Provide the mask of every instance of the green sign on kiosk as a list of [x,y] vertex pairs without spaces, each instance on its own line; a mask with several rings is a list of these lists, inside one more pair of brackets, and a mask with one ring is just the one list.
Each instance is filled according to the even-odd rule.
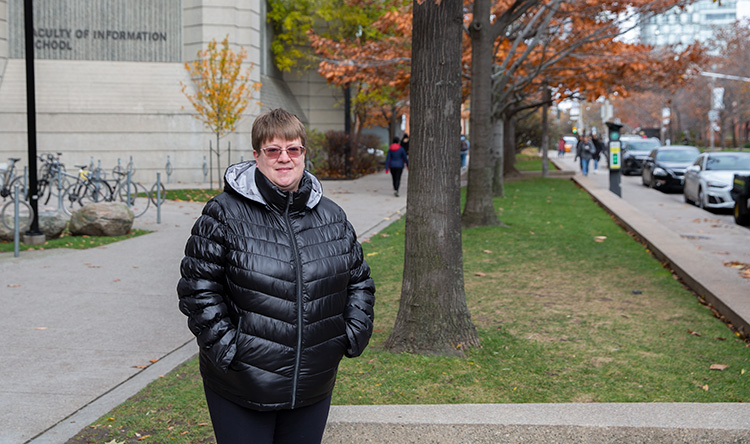
[[621,169],[621,144],[619,140],[617,141],[610,141],[609,144],[610,162],[609,160],[610,170],[617,170]]
[[609,173],[610,191],[621,197],[621,178],[620,180],[622,157],[622,147],[620,139],[621,124],[613,122],[606,122],[609,132]]

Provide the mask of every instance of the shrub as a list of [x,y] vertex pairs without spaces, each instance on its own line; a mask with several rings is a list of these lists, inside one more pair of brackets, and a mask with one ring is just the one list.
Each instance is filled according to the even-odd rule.
[[[346,148],[348,137],[344,131],[328,131],[322,138],[319,132],[312,131],[308,135],[308,144],[310,148],[309,159],[312,163],[311,171],[320,178],[347,178],[346,163]],[[376,172],[381,168],[384,158],[382,145],[379,138],[374,135],[362,135],[358,143],[353,143],[349,158],[349,177],[354,178]]]

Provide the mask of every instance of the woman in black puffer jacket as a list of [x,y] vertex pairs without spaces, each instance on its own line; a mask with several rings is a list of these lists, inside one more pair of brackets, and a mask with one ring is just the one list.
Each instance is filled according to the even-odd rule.
[[178,285],[179,304],[200,347],[200,369],[218,443],[320,443],[339,363],[343,356],[354,357],[362,353],[372,333],[375,287],[354,230],[340,207],[322,195],[321,183],[305,169],[305,128],[295,116],[279,108],[258,116],[252,128],[252,141],[256,163],[246,162],[229,167],[225,176],[225,191],[208,202],[193,228],[181,266],[182,278]]

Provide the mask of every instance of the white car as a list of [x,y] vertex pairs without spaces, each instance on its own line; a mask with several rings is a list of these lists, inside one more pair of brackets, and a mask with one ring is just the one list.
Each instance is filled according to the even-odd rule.
[[734,201],[730,194],[735,174],[750,174],[750,152],[711,152],[701,154],[685,172],[685,180],[683,192],[685,201],[689,203],[696,203],[699,207],[709,209],[734,208]]

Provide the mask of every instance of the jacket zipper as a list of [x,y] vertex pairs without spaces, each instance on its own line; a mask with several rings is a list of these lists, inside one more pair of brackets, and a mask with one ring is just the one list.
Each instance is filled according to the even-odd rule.
[[296,264],[296,281],[297,319],[297,347],[296,352],[293,385],[292,398],[291,405],[293,409],[296,405],[296,399],[301,356],[303,320],[302,297],[302,281],[301,260],[296,243],[296,240],[289,215],[289,210],[293,202],[293,196],[290,191],[287,196],[289,196],[284,215],[285,220],[290,237],[290,242],[292,246],[294,257]]

